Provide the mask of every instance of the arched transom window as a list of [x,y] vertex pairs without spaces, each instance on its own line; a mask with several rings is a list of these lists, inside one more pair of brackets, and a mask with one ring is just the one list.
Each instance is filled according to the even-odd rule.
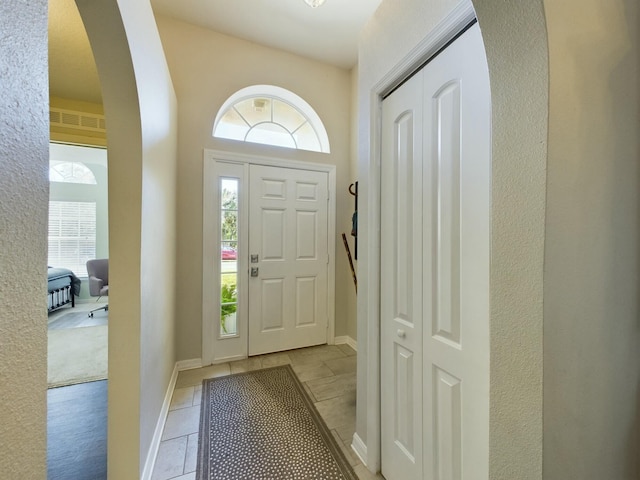
[[92,170],[90,170],[83,162],[69,161],[50,160],[49,177],[52,182],[87,184],[95,185],[97,182]]
[[325,127],[314,109],[300,97],[283,88],[267,85],[257,85],[239,90],[225,102],[217,115],[213,131],[215,137],[296,149],[329,153],[330,147]]

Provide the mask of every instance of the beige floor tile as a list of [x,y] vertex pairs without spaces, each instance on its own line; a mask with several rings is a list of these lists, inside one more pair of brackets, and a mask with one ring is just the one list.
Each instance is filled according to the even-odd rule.
[[196,480],[196,473],[194,472],[192,472],[187,474],[177,477],[171,480]]
[[355,431],[355,423],[353,424],[349,424],[341,426],[336,428],[336,431],[342,441],[346,444],[351,445]]
[[335,429],[349,425],[355,426],[356,409],[355,398],[355,393],[351,395],[345,395],[318,402],[315,405],[318,411],[329,429]]
[[201,405],[202,397],[202,384],[198,385],[199,386],[194,387],[194,391],[193,404],[194,406],[199,405]]
[[356,371],[356,357],[352,356],[349,356],[344,358],[339,358],[325,361],[325,363],[330,370],[336,375],[351,373],[355,375]]
[[360,464],[354,467],[354,471],[360,480],[384,480],[383,476],[379,474],[372,474],[364,465]]
[[338,358],[346,357],[346,354],[341,351],[341,349],[334,345],[324,345],[317,347],[312,347],[305,349],[297,350],[289,352],[289,356],[291,357],[291,362],[293,365],[297,365],[317,363]]
[[309,388],[306,383],[304,383],[302,384],[305,391],[311,400],[314,405],[317,401],[317,400]]
[[193,405],[194,391],[194,386],[188,387],[175,389],[172,397],[170,405],[169,410],[174,410],[187,407],[191,407]]
[[330,369],[323,362],[310,364],[294,365],[292,367],[298,378],[301,382],[305,382],[316,379],[323,378],[334,375],[334,372]]
[[290,364],[292,363],[289,354],[285,353],[274,353],[276,354],[271,354],[260,356],[262,363],[262,367],[265,368],[273,367],[283,365]]
[[324,344],[295,350],[298,354],[315,353],[321,352],[328,353],[334,353],[340,350],[336,345],[332,345]]
[[189,386],[201,385],[202,381],[207,378],[212,378],[229,375],[230,373],[230,367],[228,363],[222,363],[224,364],[213,365],[197,369],[193,369],[180,372],[176,384],[176,388],[183,388]]
[[162,437],[162,441],[187,435],[199,432],[200,406],[195,406],[191,407],[170,411],[167,417]]
[[356,350],[355,350],[350,346],[347,344],[340,344],[336,346],[344,353],[349,356],[356,356],[357,354]]
[[343,374],[312,380],[306,382],[309,388],[313,393],[315,397],[318,401],[321,401],[340,396],[351,394],[355,395],[356,387],[356,378],[355,374]]
[[261,357],[252,357],[247,359],[230,362],[230,368],[232,374],[239,373],[261,369],[262,367],[262,361]]
[[195,472],[197,465],[197,460],[198,438],[198,433],[195,433],[188,436],[188,440],[185,459],[184,466],[184,472],[186,473]]
[[152,480],[163,480],[172,479],[182,474],[185,460],[185,456],[187,448],[187,437],[181,437],[170,440],[160,442],[160,444],[152,477]]

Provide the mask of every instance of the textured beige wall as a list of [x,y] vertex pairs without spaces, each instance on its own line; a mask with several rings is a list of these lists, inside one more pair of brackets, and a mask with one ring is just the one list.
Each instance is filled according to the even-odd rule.
[[108,132],[110,241],[109,418],[108,470],[110,479],[126,480],[140,477],[174,365],[175,225],[176,102],[150,6],[146,0],[93,2],[89,0],[77,0],[78,6],[90,39],[101,81]]
[[[547,60],[545,24],[541,0],[525,2],[497,2],[490,0],[475,0],[474,4],[484,38],[491,78],[493,139],[492,144],[491,345],[490,474],[492,479],[539,479],[542,474],[542,290],[547,120]],[[371,123],[372,89],[402,59],[460,2],[450,0],[388,0],[383,2],[361,37],[359,68],[359,175],[364,184],[360,213],[361,229],[372,221],[370,206],[377,200],[369,191],[367,181],[376,181],[372,156],[371,133],[376,126]],[[367,432],[367,417],[372,418],[366,383],[370,343],[364,332],[378,321],[370,315],[376,285],[368,285],[368,278],[374,274],[378,251],[364,235],[359,263],[358,328],[359,332],[357,432],[366,443],[370,436],[375,444],[367,447],[376,449],[375,432]]]
[[29,1],[7,0],[0,3],[0,138],[0,276],[0,302],[3,306],[0,316],[0,471],[3,478],[46,479],[46,406],[47,372],[46,356],[47,344],[46,284],[48,177],[48,136],[47,31],[47,2],[42,0]]
[[[353,288],[340,233],[350,228],[351,197],[346,190],[350,182],[349,169],[350,107],[350,79],[348,71],[337,68],[160,16],[157,21],[180,107],[179,112],[178,222],[177,353],[179,359],[201,358],[202,339],[202,211],[203,149],[208,148],[336,165],[337,187],[336,264],[336,335],[344,335],[348,332],[346,290]],[[271,84],[290,90],[305,99],[316,111],[325,124],[331,145],[331,154],[300,151],[214,139],[212,133],[215,116],[225,100],[239,89],[256,84]]]
[[141,302],[140,321],[141,346],[140,359],[140,449],[141,461],[145,462],[176,360],[175,347],[176,243],[177,162],[178,126],[177,101],[155,20],[148,0],[126,0],[119,3],[131,51],[138,91],[143,140],[140,269]]
[[[349,173],[349,184],[358,181],[358,93],[358,70],[357,65],[350,72],[351,101],[350,120],[351,127]],[[348,288],[347,293],[347,309],[348,315],[347,334],[352,340],[357,340],[357,296],[355,286],[351,285],[352,288]],[[346,232],[353,260],[354,267],[357,276],[358,261],[355,257],[356,251],[356,239],[350,235],[350,229]],[[349,200],[353,208],[355,205],[355,200],[353,196]],[[343,248],[338,255],[343,255],[346,259],[346,253]]]
[[570,479],[591,480],[634,480],[640,478],[640,181],[640,5],[637,0],[575,0],[559,2],[546,0],[545,4],[550,42],[550,114],[549,165],[545,273],[544,478],[550,480]]
[[547,141],[548,129],[548,48],[542,0],[500,3],[490,0],[473,0],[483,34],[490,72],[492,99],[492,228],[491,251],[491,335],[490,479],[542,479],[542,414],[543,271]]

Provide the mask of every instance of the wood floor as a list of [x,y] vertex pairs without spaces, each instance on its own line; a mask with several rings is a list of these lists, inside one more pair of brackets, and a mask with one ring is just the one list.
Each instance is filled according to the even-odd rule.
[[48,441],[47,450],[48,480],[106,480],[107,476],[107,380],[99,381],[51,389],[48,390]]
[[[48,430],[47,449],[48,480],[107,480],[107,380],[74,385],[49,389],[47,394],[48,402],[47,426]],[[108,312],[102,311],[96,312],[93,318],[88,317],[88,311],[101,306],[107,302],[89,302],[76,304],[76,308],[64,307],[48,315],[48,329],[52,330],[84,327],[108,324]]]

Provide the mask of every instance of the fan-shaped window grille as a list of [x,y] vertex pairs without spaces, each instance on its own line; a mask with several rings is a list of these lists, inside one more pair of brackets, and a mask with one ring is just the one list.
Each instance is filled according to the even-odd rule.
[[325,127],[313,108],[300,97],[289,91],[278,87],[266,85],[257,85],[240,90],[230,97],[223,105],[216,118],[212,135],[216,137],[310,151],[329,153],[330,147]]
[[82,162],[68,161],[54,161],[50,161],[49,177],[50,181],[55,182],[69,183],[90,184],[95,185],[97,184],[96,179],[92,171]]

